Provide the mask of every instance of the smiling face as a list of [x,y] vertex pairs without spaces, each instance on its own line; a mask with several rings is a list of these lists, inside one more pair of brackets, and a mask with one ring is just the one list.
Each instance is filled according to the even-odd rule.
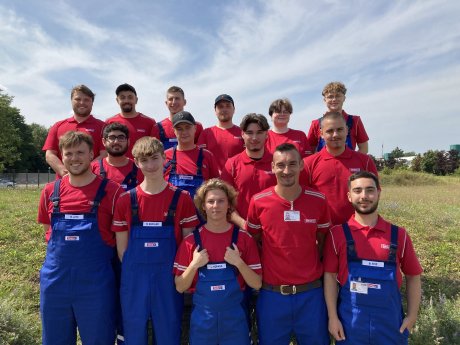
[[80,144],[68,147],[62,147],[62,161],[66,170],[68,171],[70,175],[77,176],[83,175],[89,171],[90,165],[93,158],[93,152],[89,146],[86,142],[81,142]]
[[184,110],[185,104],[186,106],[186,101],[183,95],[179,92],[168,92],[167,94],[165,103],[170,113],[170,117],[177,113]]
[[86,117],[90,115],[92,110],[93,102],[93,98],[80,91],[75,91],[72,95],[71,100],[72,108],[75,115],[83,117]]
[[287,110],[285,106],[281,106],[281,110],[279,111],[274,111],[272,115],[272,120],[275,127],[282,127],[287,126],[290,120],[291,113]]
[[278,185],[284,187],[291,187],[297,184],[299,179],[300,172],[303,168],[303,162],[298,151],[294,150],[290,150],[288,151],[275,151],[273,155],[272,170],[276,177]]
[[119,157],[124,155],[128,151],[129,142],[126,136],[123,132],[118,130],[114,130],[109,132],[106,138],[103,138],[103,144],[108,154],[112,156]]
[[329,92],[325,94],[324,99],[325,104],[329,111],[333,112],[337,111],[338,112],[342,112],[343,102],[344,104],[345,98],[346,98],[344,94],[340,92]]
[[244,141],[246,149],[251,157],[250,153],[257,153],[263,150],[266,141],[267,135],[267,131],[262,130],[257,123],[252,123],[248,125],[246,130],[242,132],[242,137]]
[[116,100],[120,107],[123,113],[131,113],[136,112],[135,106],[136,106],[138,99],[136,95],[131,91],[122,91],[117,95]]
[[193,125],[189,123],[183,122],[182,123],[178,123],[174,128],[174,132],[177,138],[178,142],[180,146],[187,146],[192,145],[194,144],[194,140],[196,129],[196,125]]
[[207,221],[226,221],[229,208],[229,201],[227,195],[223,190],[219,189],[212,189],[207,192],[205,198],[203,206],[204,213],[205,211]]
[[344,120],[342,116],[335,118],[328,118],[322,119],[321,124],[321,135],[325,142],[326,146],[329,151],[336,151],[341,150],[345,148],[345,144],[348,131],[345,120]]
[[134,158],[135,162],[138,167],[142,172],[145,178],[163,178],[163,168],[165,161],[165,155],[158,152],[148,156],[141,156],[138,158]]
[[215,112],[219,122],[222,123],[227,123],[232,122],[233,117],[235,109],[232,103],[228,101],[223,100],[218,102],[215,106]]
[[376,185],[375,181],[371,178],[359,178],[350,182],[350,186],[348,194],[348,199],[352,204],[356,212],[363,215],[367,215],[372,214],[377,211],[379,201],[380,193]]

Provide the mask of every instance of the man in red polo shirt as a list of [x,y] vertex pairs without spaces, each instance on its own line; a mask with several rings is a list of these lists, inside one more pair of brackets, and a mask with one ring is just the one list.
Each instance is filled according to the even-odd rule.
[[136,111],[136,105],[138,101],[137,93],[134,87],[126,83],[118,86],[116,90],[116,100],[120,108],[120,113],[104,121],[108,124],[116,122],[120,123],[128,127],[130,140],[127,155],[129,158],[133,158],[131,151],[136,141],[141,137],[151,135],[152,131],[156,124],[155,120],[141,113]]
[[304,159],[304,170],[301,174],[300,183],[315,188],[322,193],[326,195],[330,208],[332,225],[339,224],[347,221],[354,211],[348,200],[347,194],[348,190],[347,184],[348,178],[353,173],[365,170],[373,173],[377,176],[377,170],[371,157],[366,154],[354,151],[347,147],[345,142],[347,135],[347,127],[343,116],[337,112],[330,112],[323,115],[322,122],[321,135],[327,145],[319,152]]
[[253,195],[267,188],[276,184],[276,179],[271,168],[272,155],[265,149],[265,144],[269,127],[267,120],[264,116],[260,114],[250,113],[245,116],[240,125],[245,146],[245,150],[229,159],[226,163],[220,178],[232,185],[238,192],[236,211],[232,213],[232,221],[241,228],[245,228],[245,221],[250,200]]
[[[350,175],[348,184],[349,188],[348,197],[355,211],[354,215],[344,224],[335,226],[331,229],[326,241],[324,253],[324,288],[329,318],[329,330],[333,337],[342,344],[407,344],[408,332],[415,325],[421,297],[421,277],[422,269],[416,255],[410,238],[405,229],[391,224],[383,219],[377,211],[380,194],[379,182],[377,176],[365,171]],[[400,292],[402,281],[401,271],[405,274],[407,301],[407,316],[402,315],[402,308]]]
[[[346,143],[353,151],[358,145],[358,151],[367,154],[368,152],[368,136],[361,120],[360,116],[347,114],[342,108],[346,97],[345,96],[347,90],[344,84],[340,82],[331,82],[325,86],[322,93],[324,101],[329,112],[340,112],[347,123],[348,133]],[[321,140],[321,118],[312,121],[307,137],[310,145],[313,149],[316,148],[316,151],[320,151],[325,144],[323,140]]]
[[102,143],[102,131],[105,126],[104,122],[93,117],[91,113],[95,95],[86,85],[76,85],[71,92],[71,101],[74,114],[72,117],[55,123],[50,129],[42,150],[47,152],[45,154],[46,161],[59,177],[61,177],[68,173],[62,162],[62,157],[59,148],[59,138],[69,131],[82,131],[92,136],[94,144],[93,149],[93,156],[95,160],[104,157],[106,153]]
[[244,142],[241,133],[241,129],[236,125],[232,121],[235,110],[233,98],[227,94],[223,94],[218,96],[215,100],[214,108],[218,121],[217,125],[203,130],[198,140],[198,146],[205,148],[214,154],[214,156],[218,162],[219,170],[222,171],[227,160],[237,154],[241,153],[244,149]]
[[[169,111],[169,116],[156,124],[158,125],[152,129],[151,136],[159,138],[163,144],[165,151],[170,148],[177,146],[177,139],[173,127],[172,119],[175,114],[184,110],[186,103],[185,95],[183,89],[177,86],[171,86],[167,91],[166,95],[166,99],[165,103]],[[196,130],[194,138],[194,142],[196,143],[203,129],[202,123],[196,122]]]
[[253,197],[250,204],[247,221],[247,229],[261,244],[262,273],[263,281],[256,307],[258,326],[259,344],[264,345],[288,344],[293,332],[299,344],[330,344],[327,329],[327,315],[321,279],[323,271],[320,255],[325,235],[330,226],[328,207],[324,195],[312,189],[299,185],[299,175],[304,163],[294,144],[284,143],[277,147],[273,155],[272,170],[276,176],[277,184],[264,190]]

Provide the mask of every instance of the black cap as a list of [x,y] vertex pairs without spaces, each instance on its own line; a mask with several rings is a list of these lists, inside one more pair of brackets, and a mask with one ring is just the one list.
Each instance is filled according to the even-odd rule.
[[196,123],[194,118],[191,113],[190,113],[186,111],[182,111],[173,115],[172,122],[174,128],[177,124],[182,123],[187,123],[193,125],[197,124]]
[[125,91],[130,91],[134,93],[137,97],[137,95],[136,91],[134,87],[126,83],[119,85],[115,91],[117,96],[122,92]]
[[226,94],[222,94],[216,97],[215,102],[214,106],[215,106],[221,101],[226,101],[232,103],[233,107],[234,106],[234,102],[232,97],[230,95]]

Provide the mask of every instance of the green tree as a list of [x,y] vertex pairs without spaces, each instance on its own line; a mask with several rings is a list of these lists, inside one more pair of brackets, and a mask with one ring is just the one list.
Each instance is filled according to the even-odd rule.
[[29,125],[32,136],[32,143],[37,156],[39,160],[36,165],[39,165],[39,170],[46,170],[48,166],[45,159],[45,154],[42,148],[46,139],[48,133],[48,129],[40,124],[33,123]]
[[390,155],[395,159],[399,158],[404,157],[404,151],[398,147],[397,147],[392,151],[391,151]]
[[15,126],[15,117],[19,114],[19,110],[17,108],[11,107],[12,97],[5,94],[0,90],[0,122],[2,125],[2,135],[0,135],[0,172],[2,172],[8,167],[12,166],[21,159],[19,148],[21,141],[20,129]]

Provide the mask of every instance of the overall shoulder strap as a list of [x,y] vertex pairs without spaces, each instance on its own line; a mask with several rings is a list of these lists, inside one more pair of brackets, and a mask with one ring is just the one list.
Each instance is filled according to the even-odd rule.
[[238,226],[234,225],[233,231],[232,233],[232,237],[230,245],[234,250],[233,243],[236,244],[237,244],[239,233],[240,230]]
[[63,180],[59,179],[54,182],[53,194],[50,197],[50,199],[53,204],[53,213],[59,213],[60,211],[60,195],[59,191],[61,182]]
[[176,188],[169,208],[167,217],[165,223],[165,225],[169,225],[174,226],[174,219],[176,211],[179,198],[182,191],[180,188]]
[[202,168],[204,156],[203,149],[204,148],[200,147],[199,152],[198,158],[197,161],[197,171],[196,176],[202,177]]
[[135,223],[139,222],[138,215],[138,205],[136,188],[132,188],[134,189],[129,190],[130,196],[131,205],[132,217],[132,222]]
[[204,249],[202,244],[201,237],[199,231],[199,227],[197,227],[193,230],[193,234],[195,242],[196,245],[199,246],[199,251],[202,251]]
[[165,142],[167,138],[166,137],[165,132],[163,126],[160,120],[157,124],[159,130],[160,140],[161,142]]
[[323,148],[325,144],[324,140],[321,136],[321,131],[322,117],[318,118],[318,123],[319,133],[320,131],[318,138],[318,143],[316,148],[316,152],[318,152]]
[[108,180],[105,178],[103,178],[99,187],[96,194],[95,198],[93,202],[93,206],[91,211],[92,213],[96,213],[102,199],[105,195],[106,194],[105,190],[106,184],[107,186]]
[[103,159],[100,159],[98,160],[100,172],[99,175],[103,177],[103,178],[107,178],[107,173],[103,165]]
[[342,226],[343,231],[346,239],[347,245],[347,256],[349,260],[356,260],[358,259],[355,246],[355,243],[351,234],[351,231],[349,226],[348,223],[343,223]]
[[396,262],[397,251],[398,245],[398,235],[399,229],[397,225],[391,224],[391,240],[389,254],[388,261],[391,262]]
[[133,165],[132,169],[129,173],[129,174],[125,176],[125,178],[122,183],[127,185],[128,189],[131,189],[137,186],[138,182],[137,177],[138,168],[134,162],[132,163]]

